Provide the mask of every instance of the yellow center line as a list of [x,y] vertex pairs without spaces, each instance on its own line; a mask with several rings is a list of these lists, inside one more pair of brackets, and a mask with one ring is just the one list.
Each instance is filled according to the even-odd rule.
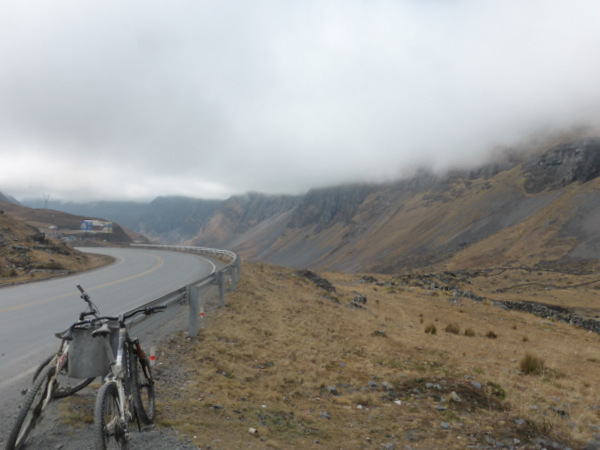
[[[150,254],[149,256],[155,257],[158,261],[157,265],[143,272],[124,278],[89,288],[86,288],[87,291],[92,291],[96,290],[128,281],[147,275],[160,268],[164,264],[164,260],[159,256]],[[73,293],[79,293],[76,291],[45,299],[43,299],[0,309],[0,313],[14,311],[25,308],[51,302],[69,297],[73,295]]]

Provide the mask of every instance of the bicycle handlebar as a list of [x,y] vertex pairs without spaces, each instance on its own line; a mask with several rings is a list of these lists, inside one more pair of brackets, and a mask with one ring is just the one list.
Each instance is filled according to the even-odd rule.
[[99,322],[115,321],[123,324],[125,320],[141,313],[148,315],[164,311],[167,307],[167,305],[158,305],[156,306],[150,306],[133,311],[129,313],[118,316],[109,316],[95,317],[92,319],[81,320],[72,324],[65,330],[63,332],[55,333],[55,336],[61,339],[71,340],[71,329],[85,325],[94,325]]
[[[98,308],[92,301],[81,285],[75,285],[81,293],[81,298],[88,304],[89,310],[79,313],[79,321],[72,324],[66,329],[64,331],[55,333],[55,336],[61,339],[72,340],[71,329],[85,325],[94,325],[98,322],[115,321],[122,323],[127,319],[141,313],[148,315],[161,312],[167,308],[167,305],[148,306],[117,317],[111,316],[98,316],[99,312]],[[89,316],[94,316],[94,319],[85,319]]]
[[142,313],[148,315],[161,312],[167,308],[167,305],[158,305],[156,306],[149,306],[132,311],[128,313],[117,316],[104,316],[95,318],[90,320],[91,323],[95,323],[99,321],[111,321],[124,322],[125,320]]

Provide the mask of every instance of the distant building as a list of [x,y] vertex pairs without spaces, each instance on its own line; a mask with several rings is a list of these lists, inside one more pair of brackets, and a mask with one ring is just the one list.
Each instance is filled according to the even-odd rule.
[[81,222],[81,228],[80,226],[81,231],[93,233],[113,233],[113,223],[104,221],[86,219]]

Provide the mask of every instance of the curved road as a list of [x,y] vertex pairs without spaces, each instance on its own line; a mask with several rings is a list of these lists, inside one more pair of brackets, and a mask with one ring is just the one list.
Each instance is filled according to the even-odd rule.
[[79,250],[110,255],[116,260],[113,264],[91,271],[58,279],[0,288],[0,403],[2,407],[0,414],[0,435],[4,434],[7,418],[12,416],[19,400],[18,391],[29,382],[28,377],[39,362],[58,348],[59,342],[54,336],[54,332],[61,331],[78,319],[78,314],[87,307],[80,297],[76,285],[81,283],[103,315],[116,315],[139,306],[212,273],[215,269],[214,263],[197,255],[146,249],[87,248]]

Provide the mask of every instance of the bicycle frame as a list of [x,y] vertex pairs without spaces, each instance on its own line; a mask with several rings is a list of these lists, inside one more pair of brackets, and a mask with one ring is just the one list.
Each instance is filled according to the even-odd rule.
[[67,359],[68,346],[68,342],[63,339],[59,347],[59,350],[44,361],[40,364],[34,373],[32,379],[34,382],[42,370],[46,365],[51,364],[56,367],[57,371],[62,370],[66,363]]
[[125,431],[126,439],[129,439],[128,427],[125,425],[134,418],[132,412],[133,406],[132,404],[130,364],[130,341],[125,324],[121,323],[119,329],[119,333],[117,351],[117,355],[115,359],[108,340],[106,344],[108,350],[114,362],[111,366],[111,373],[105,377],[105,382],[116,382],[119,394],[119,412],[121,425]]

